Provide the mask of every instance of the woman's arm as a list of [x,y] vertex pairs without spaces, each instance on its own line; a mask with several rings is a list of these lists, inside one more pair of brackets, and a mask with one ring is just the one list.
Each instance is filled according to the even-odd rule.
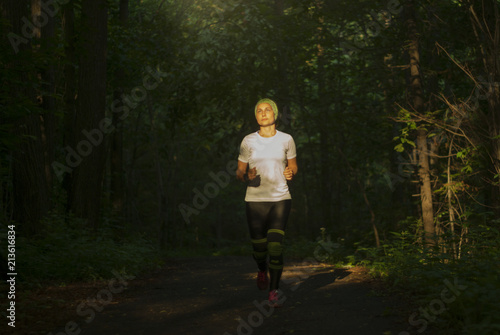
[[287,181],[288,180],[292,180],[295,175],[296,175],[298,171],[298,167],[296,158],[292,158],[287,160],[287,167],[285,168],[284,175]]
[[247,171],[248,163],[245,163],[238,160],[238,166],[236,172],[236,178],[241,181],[244,182],[246,182],[245,175]]
[[250,169],[247,174],[247,171],[248,163],[245,163],[238,160],[238,167],[236,171],[236,178],[241,181],[246,182],[250,180],[251,182],[256,176],[256,168]]
[[238,160],[238,166],[236,172],[236,178],[241,181],[245,182],[245,176],[248,164],[249,163],[245,163]]

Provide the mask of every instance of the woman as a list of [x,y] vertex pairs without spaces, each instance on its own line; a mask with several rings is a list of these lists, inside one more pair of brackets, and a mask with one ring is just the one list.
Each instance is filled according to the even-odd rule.
[[[291,207],[291,196],[288,188],[287,181],[291,181],[297,173],[296,148],[293,138],[288,134],[276,130],[276,123],[278,112],[275,102],[269,99],[262,99],[255,105],[255,116],[260,128],[257,132],[247,135],[241,143],[236,176],[241,181],[248,182],[245,199],[247,219],[253,250],[253,257],[258,265],[257,286],[262,290],[269,288],[269,304],[274,307],[280,307],[278,292],[279,284],[283,268],[283,249],[282,245],[286,225]],[[268,275],[269,270],[270,282]]]

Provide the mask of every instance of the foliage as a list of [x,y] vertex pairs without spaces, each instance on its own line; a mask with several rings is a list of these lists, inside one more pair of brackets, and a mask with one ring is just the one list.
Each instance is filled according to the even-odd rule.
[[[426,250],[414,242],[418,238],[411,232],[393,233],[392,238],[385,243],[382,250],[366,248],[364,252],[371,255],[369,259],[369,265],[375,275],[383,278],[397,289],[412,297],[416,309],[428,307],[433,301],[436,306],[442,302],[446,304],[446,310],[441,312],[438,307],[434,309],[440,311],[432,325],[440,328],[439,332],[443,334],[497,334],[500,326],[500,307],[498,303],[500,296],[500,255],[499,230],[495,227],[497,223],[493,221],[489,225],[471,229],[468,236],[476,242],[467,245],[460,259],[455,259],[452,253],[444,253],[437,250]],[[443,290],[448,287],[447,295],[451,291],[450,287],[454,287],[456,299],[445,297]]]
[[162,264],[161,254],[157,247],[153,245],[151,241],[140,235],[129,235],[118,238],[112,227],[104,227],[96,232],[91,230],[78,218],[54,216],[47,218],[45,234],[35,239],[28,239],[20,236],[16,239],[17,263],[17,271],[22,282],[27,285],[37,285],[49,281],[64,283],[76,281],[90,281],[109,278],[113,277],[113,271],[133,275],[146,271],[151,271]]

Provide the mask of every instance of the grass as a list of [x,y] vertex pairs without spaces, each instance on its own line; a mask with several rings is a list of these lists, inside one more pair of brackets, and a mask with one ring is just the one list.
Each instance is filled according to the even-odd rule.
[[[17,280],[26,287],[42,285],[46,282],[63,284],[79,281],[93,281],[112,278],[116,272],[135,275],[148,270],[156,268],[162,264],[161,254],[156,246],[149,240],[141,236],[133,236],[116,238],[109,228],[104,228],[96,232],[86,228],[79,222],[65,222],[61,219],[54,218],[46,223],[46,229],[43,237],[28,239],[18,235],[16,241],[16,271],[18,275]],[[7,250],[6,246],[1,245],[2,250]]]
[[369,248],[362,250],[373,273],[382,278],[390,285],[400,290],[412,295],[412,299],[419,307],[412,319],[418,330],[422,331],[425,323],[430,324],[439,329],[440,334],[491,335],[500,333],[500,265],[500,256],[499,241],[496,230],[488,235],[479,229],[469,234],[471,243],[463,248],[461,256],[458,260],[448,253],[424,250],[417,243],[411,243],[416,238],[409,236],[397,236],[391,241],[385,244],[382,249]]
[[[353,265],[368,266],[374,276],[384,279],[388,285],[409,295],[417,307],[413,320],[417,329],[424,331],[422,320],[438,329],[440,334],[491,335],[500,333],[500,232],[492,227],[478,227],[469,231],[469,243],[463,246],[461,257],[457,259],[448,253],[424,250],[417,242],[418,238],[408,233],[394,233],[391,239],[384,242],[381,248],[348,248],[340,241],[334,242],[324,235],[316,241],[302,239],[285,241],[285,258],[302,260],[312,258],[319,262],[333,264],[343,267]],[[219,241],[221,248],[200,244],[193,247],[162,251],[151,241],[143,236],[128,236],[123,234],[117,239],[116,229],[108,226],[97,232],[87,230],[81,221],[64,218],[52,218],[45,223],[46,230],[43,237],[28,240],[19,236],[16,240],[16,269],[19,275],[18,282],[26,294],[45,285],[69,286],[73,283],[97,283],[113,277],[116,272],[135,276],[161,267],[168,258],[234,255],[251,257],[252,249],[250,242]],[[430,318],[426,320],[422,311],[430,312]],[[3,250],[7,250],[4,240],[0,246]]]

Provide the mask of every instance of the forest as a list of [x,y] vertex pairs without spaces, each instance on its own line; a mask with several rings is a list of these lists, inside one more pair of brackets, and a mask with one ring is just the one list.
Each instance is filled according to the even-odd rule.
[[[136,274],[156,268],[172,257],[203,255],[251,255],[244,201],[245,185],[234,177],[242,137],[258,129],[253,110],[259,98],[273,98],[279,109],[278,129],[294,136],[299,173],[289,185],[294,203],[287,228],[285,256],[301,258],[313,255],[324,263],[365,266],[389,285],[414,294],[415,300],[438,296],[446,280],[468,287],[435,323],[444,329],[440,334],[500,334],[500,17],[500,0],[180,0],[1,0],[0,95],[0,203],[2,276],[16,271],[18,284],[30,287],[50,282],[72,282],[112,277],[113,270]],[[15,271],[6,267],[15,258]],[[318,256],[317,245],[324,247]]]

